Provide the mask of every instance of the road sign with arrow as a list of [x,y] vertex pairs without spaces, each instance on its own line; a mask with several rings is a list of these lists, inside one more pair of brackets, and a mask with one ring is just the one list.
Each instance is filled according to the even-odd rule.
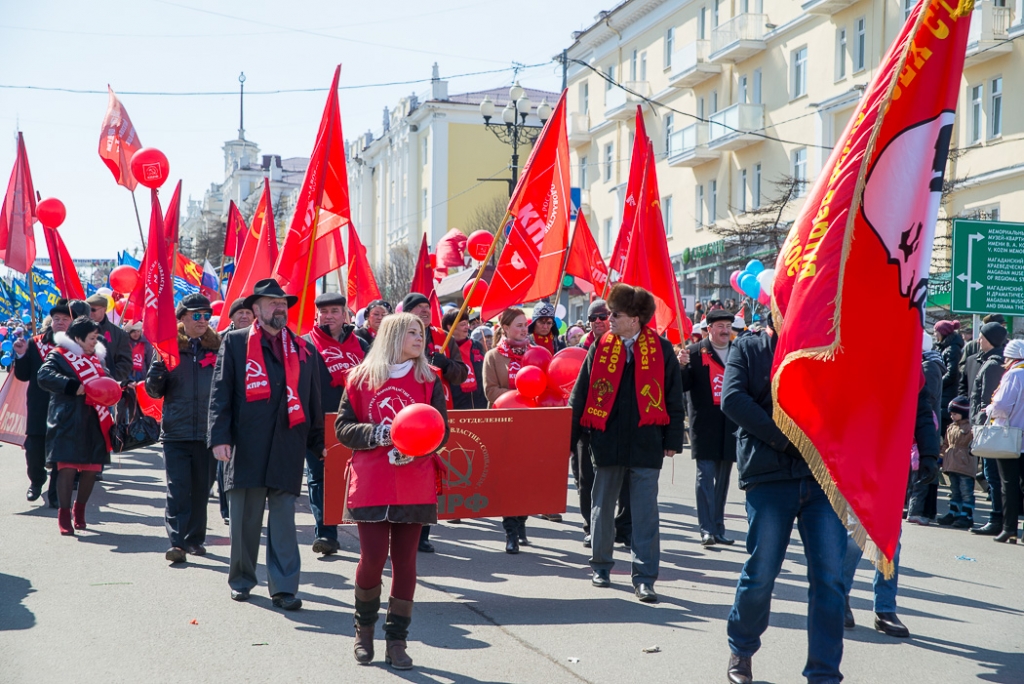
[[1024,224],[988,221],[962,220],[953,220],[952,241],[952,309],[955,313],[966,314],[998,313],[1014,316],[1024,315]]

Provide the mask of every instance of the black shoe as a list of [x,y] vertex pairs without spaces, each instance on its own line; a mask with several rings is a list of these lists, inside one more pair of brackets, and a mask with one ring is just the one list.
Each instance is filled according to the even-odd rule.
[[519,554],[519,540],[517,535],[512,534],[506,536],[506,553],[511,554]]
[[753,680],[752,673],[752,665],[750,657],[742,657],[731,654],[727,673],[730,684],[752,684]]
[[1013,544],[1017,544],[1017,536],[1016,532],[1010,532],[1005,530],[993,538],[993,541],[1001,543],[1005,543],[1008,542]]
[[421,539],[418,544],[418,551],[422,553],[435,553],[435,548],[429,540]]
[[312,546],[312,552],[326,556],[335,554],[340,549],[340,545],[337,541],[328,538],[320,537],[315,540]]
[[527,537],[525,526],[525,522],[524,525],[519,529],[518,536],[518,541],[519,545],[523,546],[527,546],[531,544],[530,543]]
[[648,603],[658,603],[658,597],[654,590],[652,585],[644,583],[641,583],[635,587],[635,595],[641,602]]
[[295,611],[300,609],[302,605],[302,600],[291,594],[285,593],[280,593],[273,596],[272,602],[274,606],[282,609],[286,611]]
[[608,571],[602,570],[594,570],[592,577],[592,584],[594,587],[605,588],[610,587],[610,579]]
[[714,535],[714,539],[717,544],[729,545],[730,546],[734,544],[735,540],[727,538],[723,535]]
[[165,554],[165,559],[173,564],[186,562],[186,551],[179,547],[170,547]]
[[540,517],[551,522],[560,523],[563,519],[561,514],[542,514],[538,517]]
[[232,589],[230,595],[232,600],[239,602],[249,601],[250,596],[250,590],[236,590]]
[[941,526],[952,526],[959,517],[955,515],[950,511],[945,514],[936,520],[937,524]]
[[971,529],[971,533],[984,536],[997,536],[1002,530],[1002,520],[994,521],[996,520],[990,520],[987,524],[979,528],[975,528]]
[[851,609],[848,596],[845,601],[844,620],[844,629],[851,630],[856,627],[855,619]]
[[223,517],[223,521],[224,525],[229,525],[230,523],[230,521],[228,517]]
[[26,497],[27,501],[32,502],[36,501],[41,495],[41,487],[33,486],[29,487],[26,493]]
[[715,545],[717,542],[714,536],[710,534],[702,533],[701,536],[701,545],[705,547],[709,547]]
[[200,544],[195,544],[191,545],[186,545],[186,553],[190,555],[199,556],[205,556],[207,552],[206,548]]
[[624,535],[617,535],[614,540],[614,543],[623,545],[627,549],[631,547],[631,537]]
[[899,619],[895,613],[876,613],[875,622],[875,629],[893,637],[902,638],[906,638],[910,636],[909,630]]
[[956,529],[969,529],[973,527],[973,520],[970,518],[964,516],[960,516],[953,522],[952,527]]
[[583,539],[583,546],[586,548],[591,548],[592,546],[592,538],[590,534],[585,534],[585,535]]

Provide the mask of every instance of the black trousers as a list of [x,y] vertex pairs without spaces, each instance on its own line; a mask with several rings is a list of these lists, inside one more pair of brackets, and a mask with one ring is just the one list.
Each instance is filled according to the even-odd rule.
[[46,484],[47,476],[45,445],[45,435],[27,435],[24,445],[27,470],[27,475],[32,486],[40,489]]
[[212,452],[203,441],[170,442],[163,443],[167,486],[165,525],[171,545],[182,548],[192,545],[200,545],[205,542],[207,523],[207,505],[210,488],[210,462],[213,458]]
[[1016,535],[1018,527],[1018,519],[1021,513],[1022,505],[1022,490],[1024,483],[1022,479],[1024,464],[1024,455],[1016,459],[998,459],[997,463],[1002,485],[1002,498],[1003,530]]
[[[583,434],[571,456],[570,463],[578,495],[580,511],[584,521],[583,527],[585,534],[590,534],[593,482],[594,484],[594,466],[589,454],[589,438],[588,434]],[[632,532],[629,486],[629,474],[627,470],[619,493],[617,511],[614,519],[615,523],[615,536],[617,540],[630,540]]]

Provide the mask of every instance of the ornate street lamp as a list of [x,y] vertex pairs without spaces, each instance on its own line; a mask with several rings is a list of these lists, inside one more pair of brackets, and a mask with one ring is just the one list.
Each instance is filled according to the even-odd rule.
[[525,122],[533,109],[532,103],[523,87],[517,80],[509,90],[509,100],[501,112],[501,121],[492,123],[496,110],[495,103],[486,95],[480,105],[480,111],[486,125],[499,140],[512,146],[511,167],[512,179],[495,179],[509,182],[509,196],[511,197],[518,181],[519,167],[519,146],[524,145],[532,145],[537,139],[544,124],[551,116],[552,108],[544,99],[536,108],[536,114],[541,122],[541,126],[529,125]]

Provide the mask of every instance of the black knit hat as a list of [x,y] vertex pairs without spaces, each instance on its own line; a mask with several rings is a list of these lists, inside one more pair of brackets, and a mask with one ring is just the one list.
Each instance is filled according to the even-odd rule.
[[413,292],[406,295],[402,302],[402,311],[406,313],[411,313],[412,309],[424,303],[429,304],[429,300],[424,294]]
[[969,416],[970,412],[970,399],[966,396],[960,395],[953,399],[948,406],[948,411],[951,413],[955,412],[965,417]]
[[317,309],[318,309],[328,306],[336,306],[345,307],[347,304],[347,298],[343,295],[337,292],[328,292],[318,295],[313,302]]
[[1007,329],[1001,324],[997,322],[991,322],[981,326],[981,335],[985,337],[995,348],[1002,347],[1005,342],[1008,335]]
[[212,306],[209,299],[205,296],[199,293],[193,293],[183,297],[176,309],[176,318],[180,320],[187,312],[202,311],[212,311]]
[[245,298],[237,298],[231,305],[229,309],[229,318],[234,316],[238,311],[243,309],[250,310],[245,304]]
[[50,311],[50,316],[57,314],[62,314],[74,318],[72,314],[69,300],[61,298],[53,306]]

